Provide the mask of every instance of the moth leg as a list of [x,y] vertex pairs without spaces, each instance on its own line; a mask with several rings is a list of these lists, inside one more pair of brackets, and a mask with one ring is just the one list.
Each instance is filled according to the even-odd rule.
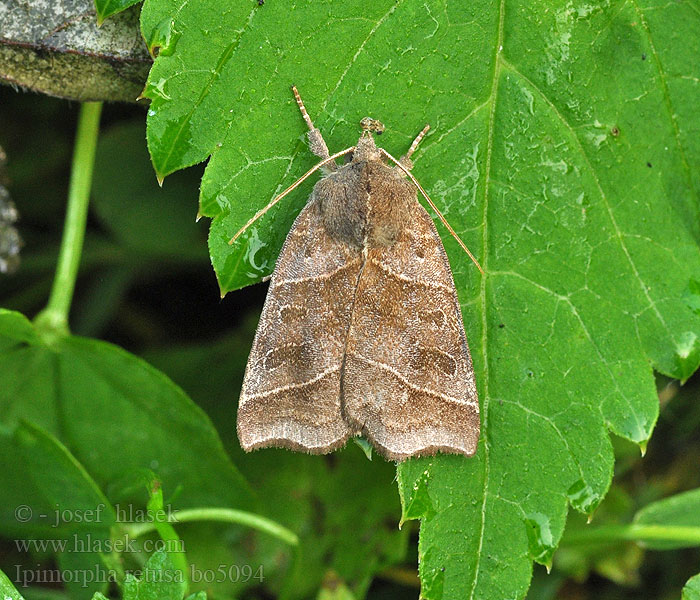
[[[304,120],[309,128],[308,136],[310,149],[313,154],[324,160],[330,157],[329,151],[320,131],[314,125],[305,107],[296,87],[292,85],[292,90]],[[331,162],[326,166],[322,168],[323,172],[330,172],[336,170],[336,164]]]
[[425,136],[430,128],[430,126],[426,125],[413,141],[407,153],[403,156],[400,159],[401,164],[409,170],[413,168],[413,163],[411,157],[416,150],[418,146]]

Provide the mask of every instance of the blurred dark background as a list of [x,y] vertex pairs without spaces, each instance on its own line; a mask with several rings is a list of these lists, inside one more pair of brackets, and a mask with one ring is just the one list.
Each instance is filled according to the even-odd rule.
[[[105,339],[141,356],[165,372],[207,411],[232,455],[239,452],[235,435],[235,409],[245,363],[266,291],[266,284],[254,285],[222,298],[207,253],[208,218],[196,223],[199,183],[204,169],[203,164],[168,177],[159,189],[149,161],[145,141],[145,106],[114,104],[104,106],[89,219],[82,264],[71,314],[71,328],[74,334]],[[47,301],[62,231],[78,104],[0,86],[0,145],[8,156],[3,178],[20,215],[17,227],[24,241],[19,269],[12,275],[0,275],[0,306],[34,317]],[[700,379],[696,376],[682,387],[676,382],[658,377],[662,415],[643,461],[636,446],[615,438],[618,459],[613,487],[589,526],[581,515],[571,513],[567,533],[587,527],[629,522],[636,511],[649,502],[700,486]],[[566,534],[549,575],[537,564],[529,598],[603,599],[676,598],[687,578],[700,571],[700,552],[696,549],[659,552],[645,551],[631,542],[587,548],[567,543]],[[414,527],[406,564],[383,571],[370,587],[368,598],[417,598],[418,590],[415,576],[417,531]],[[0,542],[0,559],[9,549]]]
[[[251,286],[242,293],[230,294],[221,299],[206,247],[208,218],[196,224],[199,183],[205,166],[199,165],[168,177],[160,190],[150,165],[145,142],[145,106],[110,104],[104,106],[92,201],[81,274],[71,316],[72,331],[76,334],[104,338],[135,352],[158,345],[205,340],[238,328],[247,315],[259,312],[265,295],[266,285]],[[7,154],[6,175],[9,190],[20,214],[19,228],[24,241],[22,266],[14,276],[0,278],[0,295],[4,307],[23,311],[30,317],[42,308],[49,291],[62,229],[78,107],[77,103],[21,92],[2,86],[0,90],[0,144]]]

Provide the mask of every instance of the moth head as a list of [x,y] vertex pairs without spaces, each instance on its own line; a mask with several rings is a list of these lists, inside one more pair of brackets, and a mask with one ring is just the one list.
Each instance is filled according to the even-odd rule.
[[360,124],[362,128],[363,132],[363,136],[372,134],[370,133],[374,131],[377,135],[381,135],[384,131],[385,127],[381,122],[375,119],[368,117],[366,117],[361,120]]

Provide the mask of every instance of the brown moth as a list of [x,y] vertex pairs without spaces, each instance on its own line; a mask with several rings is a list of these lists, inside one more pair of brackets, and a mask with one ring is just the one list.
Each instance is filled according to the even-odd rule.
[[[323,160],[253,217],[231,242],[277,201],[320,167],[325,175],[315,186],[307,204],[295,220],[277,260],[244,377],[237,418],[238,437],[245,451],[272,446],[318,454],[333,451],[353,436],[364,435],[385,458],[399,461],[413,456],[434,454],[438,451],[468,455],[474,454],[479,436],[479,408],[473,370],[450,265],[432,219],[417,200],[416,188],[432,203],[411,173],[411,156],[428,129],[427,125],[399,162],[376,145],[371,132],[382,133],[384,125],[371,118],[362,119],[362,135],[355,146],[331,156],[319,130],[314,127],[295,88],[291,88],[308,127],[311,151]],[[333,160],[348,153],[352,159],[339,167]],[[397,166],[386,165],[387,158]]]

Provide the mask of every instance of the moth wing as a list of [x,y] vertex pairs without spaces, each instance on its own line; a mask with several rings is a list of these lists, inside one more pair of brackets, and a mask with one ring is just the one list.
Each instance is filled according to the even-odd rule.
[[402,460],[411,456],[433,454],[438,451],[471,455],[475,452],[480,428],[478,400],[472,365],[454,283],[448,259],[433,222],[413,195],[410,220],[401,230],[394,245],[370,247],[358,286],[347,346],[343,385],[343,408],[345,417],[355,432],[361,432],[389,460]]
[[271,282],[246,369],[238,409],[237,426],[240,443],[245,450],[272,446],[317,453],[328,452],[342,445],[351,434],[341,414],[341,375],[346,337],[350,323],[353,299],[362,261],[360,251],[330,237],[322,224],[318,201],[313,198],[298,216],[281,250]]

